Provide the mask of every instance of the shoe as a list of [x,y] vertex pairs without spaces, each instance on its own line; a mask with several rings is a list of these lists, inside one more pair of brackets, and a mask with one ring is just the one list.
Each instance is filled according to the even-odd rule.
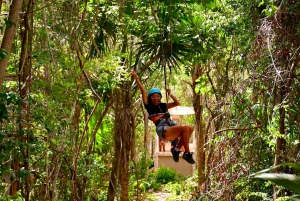
[[173,148],[171,148],[171,151],[173,158],[174,161],[177,162],[179,161],[179,157],[180,151],[177,151]]
[[187,161],[187,162],[191,164],[195,164],[195,162],[192,156],[194,154],[192,153],[184,153],[182,157],[183,159]]

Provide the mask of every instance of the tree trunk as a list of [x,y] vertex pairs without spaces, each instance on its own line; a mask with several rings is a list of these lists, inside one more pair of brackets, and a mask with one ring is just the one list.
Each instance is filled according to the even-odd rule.
[[[129,193],[129,180],[130,176],[129,171],[129,164],[130,154],[132,150],[135,146],[133,144],[134,140],[133,123],[133,119],[131,111],[131,99],[130,95],[131,89],[131,82],[125,82],[121,85],[119,90],[115,90],[117,99],[116,109],[115,116],[115,152],[114,165],[111,177],[111,181],[109,185],[108,199],[108,201],[113,201],[116,193],[116,184],[120,185],[120,201],[127,201]],[[121,51],[122,53],[126,53],[127,43],[127,35],[124,29],[123,43]],[[120,65],[125,66],[125,58],[123,58]]]
[[[280,114],[279,121],[279,132],[281,135],[285,135],[285,123],[286,111],[284,106],[284,102],[289,93],[289,90],[293,81],[296,76],[295,74],[296,66],[298,66],[298,59],[295,59],[295,60],[292,64],[289,72],[287,77],[285,78],[286,82],[281,81],[281,85],[280,87],[278,104],[281,105],[279,109],[279,116]],[[275,153],[274,166],[278,165],[281,163],[286,162],[285,158],[286,154],[286,140],[282,137],[278,137],[276,140],[276,148]],[[275,184],[274,186],[274,197],[273,195],[274,201],[277,197],[276,191],[278,190]],[[277,169],[278,173],[279,172],[283,170]],[[287,194],[283,190],[282,194]]]
[[128,200],[129,192],[129,180],[130,176],[129,171],[129,162],[132,149],[135,147],[133,143],[134,142],[133,137],[134,137],[133,132],[133,130],[131,122],[133,122],[133,120],[130,107],[126,107],[121,109],[121,118],[119,122],[124,122],[123,126],[118,129],[120,135],[122,132],[121,139],[122,146],[121,151],[121,160],[120,177],[121,175],[120,182],[121,189],[120,194],[120,201],[126,201]]
[[[281,137],[278,137],[276,141],[276,145],[275,158],[274,164],[275,166],[283,162],[285,160],[283,159],[285,148],[285,139]],[[279,122],[279,133],[283,135],[285,134],[285,127],[284,123],[285,117],[285,109],[283,106],[279,108],[279,116],[280,114]],[[281,101],[284,101],[285,94],[284,89],[281,89],[279,104],[283,102]]]
[[121,142],[119,136],[116,135],[118,134],[115,130],[114,135],[114,143],[115,141],[114,148],[114,157],[112,166],[111,177],[108,188],[107,199],[107,201],[114,201],[115,196],[117,191],[117,182],[119,171],[120,165],[121,167],[120,160],[120,152]]
[[[42,0],[43,12],[43,24],[45,31],[44,47],[48,50],[50,56],[51,55],[52,57],[51,49],[49,47],[49,35],[47,27],[47,13],[45,5],[45,0]],[[45,64],[44,67],[44,80],[47,85],[44,90],[47,95],[49,94],[50,78],[49,74],[50,68],[49,70],[50,65],[49,64]],[[53,60],[54,60],[53,56],[52,59]]]
[[[5,50],[8,55],[9,55],[11,50],[12,44],[17,26],[18,22],[19,14],[21,10],[21,5],[22,7],[23,0],[13,0],[12,4],[11,5],[8,18],[15,24],[11,26],[6,25],[5,31],[3,37],[1,45],[1,48]],[[0,60],[0,91],[2,91],[2,88],[4,80],[5,72],[8,62],[8,57],[4,58],[5,59]]]
[[[122,145],[121,143],[121,139],[118,132],[116,128],[118,127],[117,125],[118,123],[116,119],[115,118],[115,122],[114,141],[114,156],[112,165],[112,169],[110,178],[109,187],[108,185],[107,201],[114,201],[116,195],[117,189],[118,186],[117,186],[119,175],[119,169],[121,168],[120,159],[121,158],[120,155],[121,149],[120,149]],[[116,98],[117,102],[115,103],[116,105],[116,106],[120,104],[120,98],[118,97]],[[118,115],[116,111],[116,113],[116,118]]]
[[[20,60],[19,69],[19,86],[20,96],[22,100],[20,104],[21,106],[22,113],[20,117],[19,129],[19,133],[27,134],[27,139],[22,139],[25,145],[29,143],[30,139],[29,131],[30,129],[28,124],[30,111],[29,98],[31,79],[32,55],[33,23],[33,7],[32,0],[25,3],[27,4],[27,8],[22,25],[21,30],[22,28],[22,43]],[[29,172],[29,147],[24,145],[24,150],[22,150],[24,161],[25,170]],[[29,201],[30,187],[30,181],[29,176],[31,175],[26,175],[25,182],[25,190],[23,191],[25,194],[25,201]],[[11,194],[15,194],[14,190]],[[14,170],[15,172],[20,170]],[[16,183],[12,185],[17,185]]]
[[[148,138],[148,115],[147,111],[143,110],[144,119],[144,130],[145,128],[144,133],[144,147],[147,151],[149,139]],[[143,109],[143,107],[141,108]]]
[[[128,201],[129,185],[129,162],[131,153],[134,148],[134,144],[133,119],[131,112],[129,94],[131,90],[116,90],[116,96],[117,101],[115,105],[116,108],[115,113],[115,135],[114,133],[115,151],[113,164],[113,168],[111,174],[111,179],[109,184],[107,197],[107,201],[114,201],[118,187],[120,187],[120,201]],[[130,88],[130,84],[124,83],[121,88]]]
[[195,112],[196,121],[196,125],[197,129],[195,130],[196,132],[197,146],[197,161],[198,167],[197,165],[198,171],[198,189],[200,189],[202,184],[205,180],[205,175],[204,171],[205,167],[205,154],[204,150],[205,140],[205,133],[203,127],[202,117],[203,111],[202,99],[201,94],[197,94],[196,95],[195,90],[197,83],[197,79],[203,75],[203,69],[201,69],[201,65],[195,65],[193,70],[192,85],[193,93],[194,91],[193,98],[193,105]]
[[[30,109],[28,102],[28,98],[30,82],[31,63],[32,41],[32,34],[29,33],[32,27],[32,3],[33,2],[29,1],[26,13],[24,16],[24,29],[22,33],[21,53],[19,67],[19,90],[20,96],[22,100],[20,104],[22,112],[19,118],[19,133],[22,135],[27,134],[27,138],[20,138],[25,145],[29,142],[30,138],[29,132],[27,132],[29,128],[27,122],[29,117]],[[13,160],[12,164],[13,170],[15,175],[18,175],[20,168],[20,158],[18,154],[13,151]],[[22,154],[24,159],[24,166],[25,170],[29,172],[29,150],[28,146],[24,146],[24,149],[21,149]],[[10,190],[10,195],[15,195],[20,187],[20,183],[18,177],[16,177],[12,182]],[[25,178],[25,190],[23,191],[25,194],[24,196],[26,201],[30,200],[29,199],[30,187],[29,178],[29,174]],[[3,69],[1,65],[1,70],[5,70],[6,66]],[[8,59],[6,58],[6,65],[7,63]],[[12,38],[11,39],[11,45],[12,43]]]
[[[131,113],[131,99],[130,95],[131,89],[131,82],[124,82],[119,88],[123,90],[116,90],[115,96],[117,101],[115,106],[116,110],[115,117],[115,133],[114,137],[115,147],[115,152],[112,172],[111,173],[111,178],[108,189],[107,201],[113,201],[116,195],[117,187],[120,186],[120,201],[128,201],[129,185],[129,164],[130,154],[133,158],[134,151],[135,145],[134,147],[133,117]],[[143,72],[149,68],[149,66],[162,56],[163,52],[159,52],[156,56],[153,57],[140,68],[137,70],[137,74]],[[121,52],[125,54],[127,50],[127,46],[128,42],[126,31],[127,27],[123,25],[123,42]],[[120,7],[119,16],[119,20],[123,19],[124,9],[125,9],[124,5],[118,2]],[[125,66],[129,65],[123,57],[121,65]]]

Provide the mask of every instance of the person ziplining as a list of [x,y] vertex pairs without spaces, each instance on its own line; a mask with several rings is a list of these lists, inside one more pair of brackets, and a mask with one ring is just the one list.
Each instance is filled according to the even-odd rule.
[[196,164],[193,158],[193,154],[190,150],[189,145],[189,139],[195,129],[191,126],[185,126],[181,125],[173,126],[172,121],[168,112],[168,109],[175,107],[180,105],[180,103],[175,96],[171,94],[171,90],[169,88],[165,90],[174,101],[170,103],[161,103],[162,96],[161,91],[156,88],[152,88],[148,93],[141,83],[135,71],[132,71],[131,74],[135,79],[140,90],[142,95],[142,99],[149,116],[149,119],[155,124],[156,128],[156,132],[159,138],[166,141],[171,141],[177,139],[175,138],[180,138],[180,140],[176,146],[176,147],[171,148],[171,151],[174,161],[177,162],[179,161],[179,156],[181,152],[180,149],[183,145],[184,149],[184,153],[182,154],[182,158],[191,164]]

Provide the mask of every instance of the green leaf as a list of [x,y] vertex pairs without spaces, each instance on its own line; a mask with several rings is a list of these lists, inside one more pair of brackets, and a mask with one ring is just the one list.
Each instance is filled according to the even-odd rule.
[[8,57],[8,55],[6,51],[4,50],[6,49],[0,48],[0,59],[5,59],[3,58]]
[[290,174],[271,173],[264,173],[253,176],[256,178],[260,178],[265,180],[270,181],[287,189],[292,191],[296,193],[300,193],[300,178],[294,175]]
[[255,176],[262,173],[265,173],[278,168],[279,167],[285,166],[289,166],[299,171],[300,171],[300,164],[290,163],[284,163],[280,164],[276,166],[262,170],[258,172],[251,175],[249,176]]
[[27,175],[31,174],[30,173],[30,171],[24,169],[20,169],[18,172],[18,177],[25,179]]
[[11,28],[12,26],[16,26],[16,24],[9,18],[5,18],[7,19],[4,19],[6,25]]
[[264,0],[263,1],[262,0],[258,6],[259,7],[264,5],[265,4]]
[[300,201],[300,195],[296,195],[289,197],[292,199],[290,200],[296,201]]
[[300,171],[300,164],[290,163],[284,163],[279,165],[280,166],[290,166],[295,169],[299,171]]
[[7,119],[8,117],[8,112],[5,104],[4,104],[0,102],[0,122],[3,122],[3,119]]

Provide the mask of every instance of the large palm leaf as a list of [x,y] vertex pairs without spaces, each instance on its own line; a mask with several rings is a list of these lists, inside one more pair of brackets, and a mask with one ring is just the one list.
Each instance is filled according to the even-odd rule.
[[117,33],[117,25],[112,16],[113,15],[108,15],[108,11],[106,6],[100,4],[100,6],[104,9],[101,9],[101,13],[98,14],[98,16],[102,16],[97,19],[98,28],[97,26],[96,31],[94,39],[94,43],[91,48],[89,56],[89,58],[93,58],[101,56],[98,54],[103,54],[104,52],[109,51],[110,47],[116,43]]
[[[149,68],[148,69],[153,71],[158,69],[165,65],[169,68],[170,72],[173,70],[177,70],[182,64],[186,65],[189,57],[200,47],[199,40],[195,40],[195,31],[190,27],[193,27],[192,21],[182,5],[178,4],[174,5],[169,4],[167,5],[162,3],[155,10],[155,14],[158,23],[150,22],[147,25],[146,22],[144,27],[140,32],[134,31],[131,33],[140,36],[140,41],[137,43],[138,47],[136,59],[134,66],[136,68],[139,64],[143,64],[143,59],[147,59],[157,57],[155,56],[160,55],[156,61],[155,60],[156,65]],[[152,27],[156,25],[156,29]]]

